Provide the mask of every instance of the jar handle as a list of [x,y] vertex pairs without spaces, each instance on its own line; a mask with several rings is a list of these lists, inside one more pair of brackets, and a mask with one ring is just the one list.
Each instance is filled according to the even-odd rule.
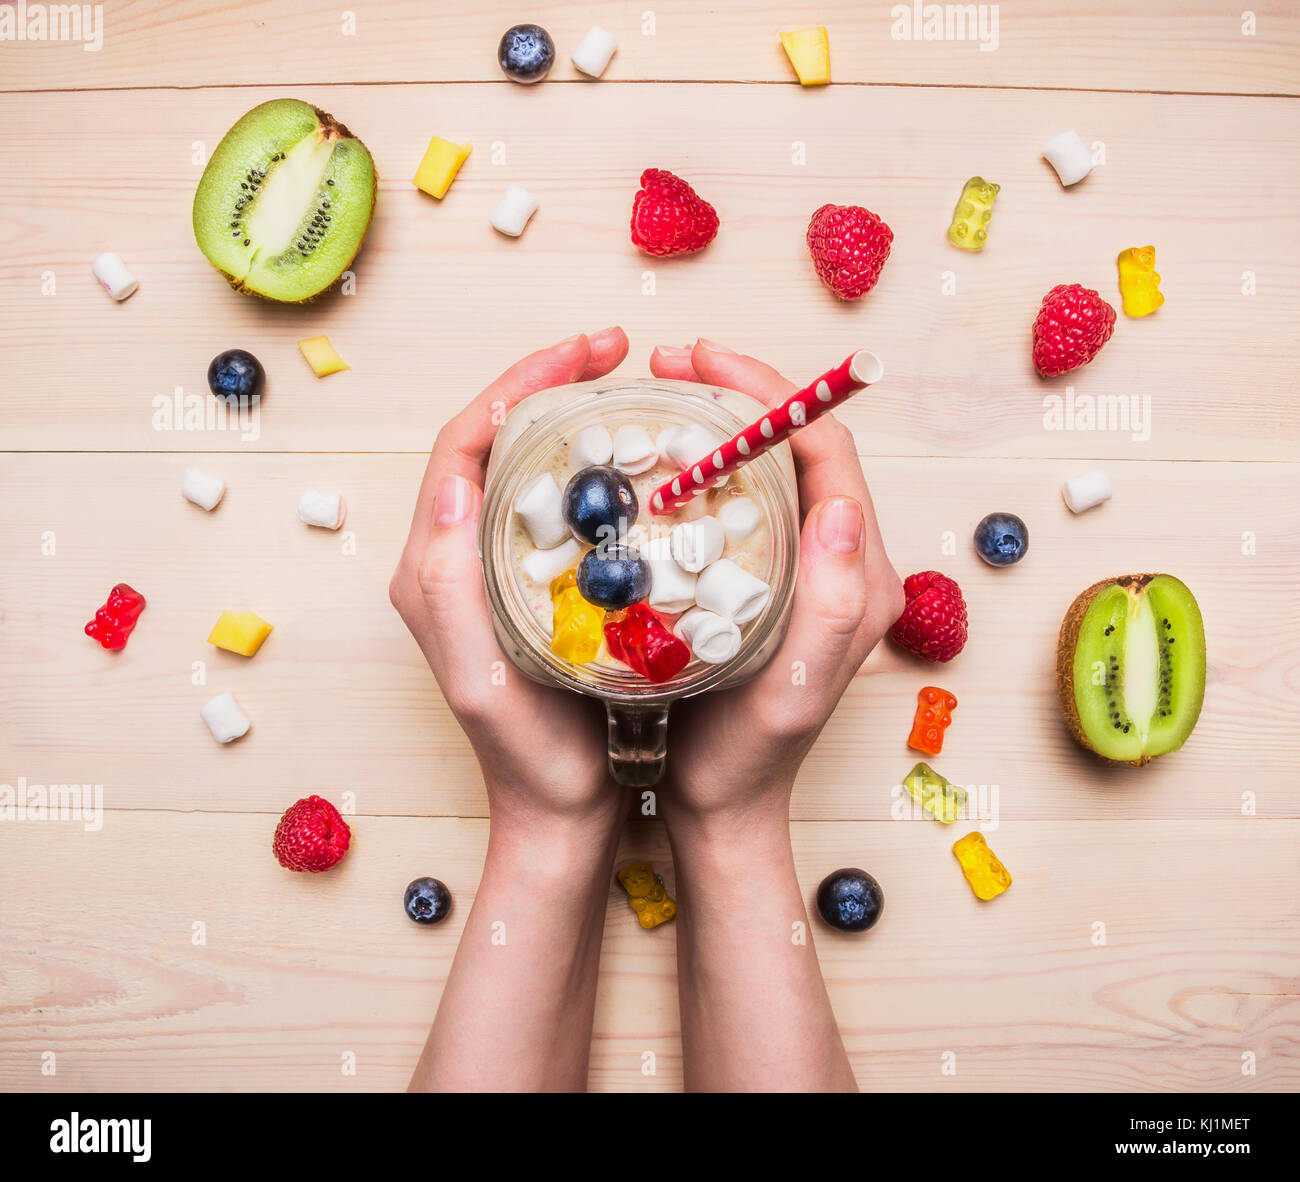
[[608,764],[615,782],[628,787],[649,787],[657,783],[663,775],[666,760],[669,707],[665,704],[638,708],[619,706],[607,702],[608,732]]

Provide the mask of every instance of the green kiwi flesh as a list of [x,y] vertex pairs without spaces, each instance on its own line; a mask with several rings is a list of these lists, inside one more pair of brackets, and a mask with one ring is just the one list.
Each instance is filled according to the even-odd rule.
[[196,241],[210,262],[239,290],[282,302],[305,302],[331,286],[354,259],[368,230],[375,202],[376,178],[372,159],[364,144],[325,112],[297,99],[267,101],[249,111],[227,132],[208,161],[194,198],[193,225]]
[[1080,743],[1107,759],[1139,765],[1181,747],[1196,724],[1203,701],[1206,666],[1205,631],[1198,603],[1184,583],[1167,574],[1141,574],[1103,580],[1077,596],[1062,624],[1057,653],[1057,689],[1068,727]]

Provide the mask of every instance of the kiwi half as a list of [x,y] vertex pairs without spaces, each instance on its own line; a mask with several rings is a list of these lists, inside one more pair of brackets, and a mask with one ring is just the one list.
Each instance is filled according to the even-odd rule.
[[193,228],[198,245],[212,264],[240,291],[283,302],[306,302],[332,285],[355,258],[368,230],[376,196],[376,177],[372,158],[366,146],[330,115],[299,99],[271,100],[250,110],[227,132],[208,161],[193,201]]
[[1185,584],[1168,574],[1138,574],[1103,580],[1079,594],[1067,612],[1058,639],[1056,670],[1060,702],[1069,729],[1082,745],[1109,760],[1140,765],[1180,747],[1196,725],[1203,702],[1206,666],[1205,632],[1199,605]]

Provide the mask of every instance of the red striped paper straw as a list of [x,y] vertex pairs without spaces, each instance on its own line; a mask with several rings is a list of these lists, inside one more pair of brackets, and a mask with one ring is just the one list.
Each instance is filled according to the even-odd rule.
[[670,514],[752,459],[784,441],[797,429],[810,423],[857,392],[881,380],[884,371],[881,361],[869,350],[860,350],[791,396],[787,401],[743,430],[716,450],[659,487],[650,498],[651,512],[656,515]]

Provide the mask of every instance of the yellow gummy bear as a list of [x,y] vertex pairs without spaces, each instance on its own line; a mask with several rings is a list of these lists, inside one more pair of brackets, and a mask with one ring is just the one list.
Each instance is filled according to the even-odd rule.
[[222,612],[207,639],[208,643],[225,650],[250,657],[256,653],[272,630],[273,626],[250,611],[232,612]]
[[672,919],[676,913],[676,903],[668,896],[662,880],[654,871],[651,862],[642,861],[625,868],[617,873],[617,879],[627,893],[630,905],[637,914],[640,925],[646,929],[651,929]]
[[420,190],[438,199],[444,198],[459,170],[472,151],[472,143],[460,145],[436,136],[430,141],[412,182]]
[[976,176],[970,178],[965,184],[954,211],[948,233],[948,239],[954,245],[964,250],[980,252],[987,243],[987,227],[1000,186]]
[[1123,311],[1130,317],[1139,318],[1155,312],[1165,301],[1165,297],[1159,290],[1160,276],[1155,270],[1155,250],[1153,246],[1127,248],[1118,255],[1119,288],[1122,296]]
[[595,660],[601,646],[605,613],[603,609],[584,600],[576,587],[576,571],[571,569],[551,580],[550,591],[554,604],[552,652],[564,659],[580,665]]
[[991,900],[1007,890],[1013,882],[1010,874],[988,846],[984,836],[977,830],[959,839],[952,847],[966,878],[977,898],[981,900]]
[[300,350],[319,378],[350,368],[340,357],[326,336],[319,336],[298,341]]
[[780,33],[781,42],[802,86],[827,85],[830,81],[830,62],[828,36],[825,26]]

